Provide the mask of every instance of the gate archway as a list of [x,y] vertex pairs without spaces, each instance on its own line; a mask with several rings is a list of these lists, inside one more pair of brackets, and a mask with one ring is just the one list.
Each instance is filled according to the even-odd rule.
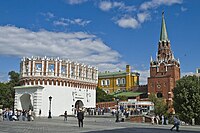
[[20,98],[20,99],[22,110],[25,109],[23,110],[27,110],[31,109],[32,111],[33,107],[31,100],[31,95],[29,94],[23,94]]
[[83,107],[84,105],[82,101],[81,100],[77,100],[75,104],[75,108],[78,109]]

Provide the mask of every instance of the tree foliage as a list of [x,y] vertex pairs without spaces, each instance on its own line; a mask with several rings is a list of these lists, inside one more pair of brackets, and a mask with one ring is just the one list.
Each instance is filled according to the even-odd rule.
[[12,87],[17,86],[19,86],[19,80],[20,76],[19,78],[19,73],[18,73],[14,71],[10,71],[8,74],[10,79],[9,83]]
[[19,84],[19,74],[13,71],[12,71],[8,73],[10,79],[9,82],[4,83],[0,83],[0,105],[3,105],[4,108],[13,108],[14,104],[14,99],[15,95],[14,86],[20,85]]
[[163,98],[157,98],[155,94],[151,93],[149,97],[150,101],[154,103],[154,111],[155,115],[160,115],[158,116],[165,115],[167,114],[167,105]]
[[175,87],[173,92],[174,94],[173,103],[175,111],[179,116],[181,120],[182,120],[188,123],[191,123],[192,118],[195,118],[196,124],[200,124],[200,81],[200,77],[194,76],[185,76],[178,81],[177,82],[176,87]]
[[101,89],[97,87],[96,92],[96,102],[105,102],[112,101],[113,100],[113,96],[112,95],[108,95],[106,92]]

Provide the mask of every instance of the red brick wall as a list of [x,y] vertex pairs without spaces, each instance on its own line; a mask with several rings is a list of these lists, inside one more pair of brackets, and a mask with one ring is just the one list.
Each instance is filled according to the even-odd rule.
[[97,107],[102,108],[106,108],[110,107],[112,107],[110,108],[115,107],[116,104],[117,106],[117,103],[113,101],[114,102],[102,102],[96,103],[96,107],[99,108]]
[[140,123],[144,122],[143,121],[143,116],[130,116],[130,121]]

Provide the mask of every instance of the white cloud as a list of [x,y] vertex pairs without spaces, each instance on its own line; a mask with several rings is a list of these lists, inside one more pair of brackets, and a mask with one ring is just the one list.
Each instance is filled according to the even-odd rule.
[[79,18],[75,19],[68,19],[62,18],[59,20],[57,20],[53,22],[54,25],[67,26],[71,24],[82,26],[85,26],[91,22],[90,20],[84,20]]
[[84,26],[90,23],[92,21],[86,20],[88,21],[84,20],[83,20],[79,18],[77,19],[75,19],[71,21],[72,24],[76,24],[79,25]]
[[146,21],[151,19],[151,17],[149,13],[145,12],[143,13],[139,13],[137,14],[138,20],[141,24],[142,23]]
[[80,4],[88,1],[89,0],[66,0],[67,2],[68,3],[72,5],[76,4]]
[[188,9],[182,6],[181,9],[182,12],[184,12],[188,10]]
[[196,73],[192,72],[182,72],[181,75],[181,77],[188,75],[189,76],[190,75],[194,75]]
[[68,26],[69,24],[65,22],[61,21],[54,21],[53,24],[57,26]]
[[112,3],[109,1],[101,1],[99,4],[99,8],[104,11],[109,11],[112,7]]
[[43,16],[44,16],[47,21],[51,21],[49,20],[55,17],[55,15],[53,13],[49,12],[45,13],[39,13]]
[[156,8],[161,5],[168,5],[169,6],[175,4],[180,4],[184,1],[182,0],[150,0],[152,1],[145,2],[140,5],[140,9],[143,10],[147,10],[152,8]]
[[135,10],[135,7],[133,6],[127,6],[122,2],[115,2],[105,1],[101,1],[99,4],[99,8],[104,11],[109,11],[111,9],[116,8],[123,11],[129,12]]
[[130,17],[122,17],[122,18],[116,21],[116,22],[120,27],[125,28],[130,28],[135,29],[139,27],[140,25],[138,21],[134,18]]
[[[50,56],[64,58],[79,62],[97,66],[101,69],[106,69],[119,68],[118,64],[122,64],[120,60],[121,55],[117,51],[113,50],[109,47],[100,39],[94,35],[83,32],[66,33],[60,32],[52,32],[43,30],[43,31],[34,32],[23,28],[19,28],[14,26],[0,26],[0,48],[1,46],[0,53],[2,55],[10,55],[22,57],[25,56]],[[108,66],[103,68],[98,66]]]
[[140,73],[140,75],[139,79],[140,85],[146,85],[147,83],[148,78],[150,75],[150,70],[136,70],[136,72]]
[[55,17],[53,13],[49,12],[45,13],[42,13],[40,14],[49,18],[51,18]]

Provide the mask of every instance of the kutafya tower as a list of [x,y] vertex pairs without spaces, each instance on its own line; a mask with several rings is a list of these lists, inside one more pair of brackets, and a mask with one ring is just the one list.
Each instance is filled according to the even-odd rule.
[[148,79],[148,94],[149,94],[153,93],[157,95],[157,97],[162,97],[167,100],[166,101],[168,105],[169,108],[172,109],[172,104],[173,90],[176,84],[176,81],[180,79],[180,64],[179,60],[176,60],[171,49],[170,41],[168,38],[164,15],[164,11],[162,14],[162,21],[161,28],[160,39],[158,45],[158,51],[156,55],[156,59],[154,61],[151,56],[150,65],[150,76]]

